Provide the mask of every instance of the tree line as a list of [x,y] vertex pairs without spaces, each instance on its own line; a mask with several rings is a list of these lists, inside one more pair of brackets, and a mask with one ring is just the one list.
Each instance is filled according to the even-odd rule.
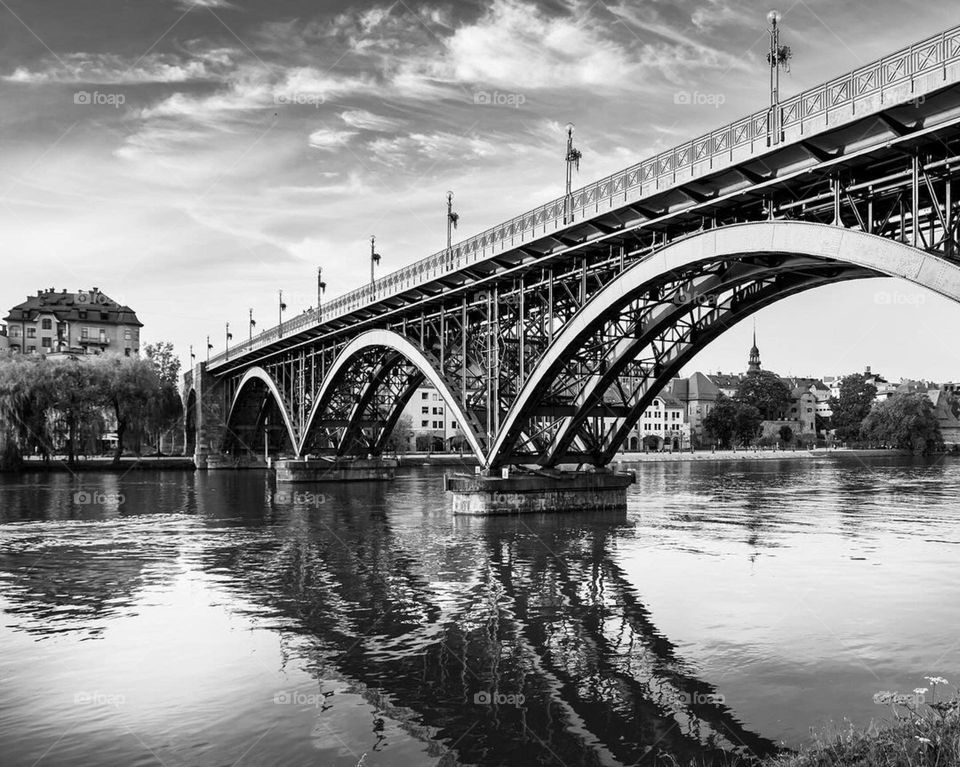
[[[876,402],[877,389],[864,374],[851,374],[842,379],[838,395],[829,400],[832,416],[828,418],[817,415],[815,420],[817,435],[832,433],[835,439],[848,444],[890,447],[921,453],[942,449],[943,443],[939,422],[932,401],[923,393],[898,392],[883,402]],[[705,433],[722,448],[753,445],[759,443],[763,421],[782,420],[793,398],[790,388],[774,374],[768,371],[761,371],[743,378],[734,397],[719,396],[714,406],[703,422]],[[796,437],[789,426],[783,425],[778,432],[779,441],[788,444]],[[960,400],[951,396],[950,404],[955,416],[960,416]]]
[[113,454],[114,463],[118,463],[126,447],[133,447],[139,452],[144,445],[159,446],[162,435],[177,425],[183,413],[177,385],[181,366],[169,341],[145,346],[143,359],[110,354],[52,359],[37,355],[10,354],[0,358],[0,470],[20,467],[24,456],[38,456],[48,461],[53,455],[65,455],[68,464],[75,464],[78,454],[100,454],[103,436],[112,429],[117,439]]

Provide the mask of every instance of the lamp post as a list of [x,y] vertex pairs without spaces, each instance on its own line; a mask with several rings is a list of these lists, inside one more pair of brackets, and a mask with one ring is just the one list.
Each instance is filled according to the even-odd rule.
[[459,214],[453,211],[452,206],[453,192],[448,190],[447,195],[447,249],[448,257],[452,257],[452,231],[457,228],[459,218]]
[[572,179],[574,166],[578,172],[582,155],[581,151],[575,148],[573,144],[573,133],[574,127],[572,123],[567,123],[567,144],[565,160],[566,164],[566,180],[564,206],[564,223],[568,223],[573,220],[572,207]]
[[251,307],[249,310],[249,339],[252,343],[252,330],[257,325],[253,317],[253,311]]
[[191,368],[195,362],[196,356],[193,349],[192,343],[189,347],[189,353],[191,364]]
[[317,272],[317,318],[319,321],[321,314],[321,309],[322,297],[325,292],[326,284],[322,278],[322,267],[318,267]]
[[371,236],[370,240],[371,244],[370,261],[370,279],[372,286],[375,280],[374,273],[374,267],[380,263],[381,257],[375,250],[375,236]]
[[264,458],[265,464],[269,465],[269,416],[265,416],[264,421]]
[[210,350],[213,349],[213,345],[210,340],[209,334],[206,338],[206,344],[207,348],[206,357],[206,361],[209,362]]
[[278,306],[278,336],[282,338],[283,332],[283,313],[287,307],[283,300],[283,295],[282,290],[279,291]]
[[233,337],[230,331],[230,323],[228,321],[225,328],[225,358],[229,360],[229,343],[233,338]]
[[767,58],[770,69],[770,112],[769,129],[770,133],[769,144],[778,144],[780,140],[779,91],[780,68],[789,72],[789,61],[792,55],[790,47],[780,45],[780,23],[782,16],[779,11],[771,10],[767,15],[767,19],[770,25],[770,47]]

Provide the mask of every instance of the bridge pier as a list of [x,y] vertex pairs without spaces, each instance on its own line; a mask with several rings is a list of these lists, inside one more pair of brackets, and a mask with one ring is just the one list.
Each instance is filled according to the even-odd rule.
[[273,462],[277,483],[337,482],[360,481],[382,481],[393,480],[398,463],[396,459],[377,457],[360,458],[352,457],[329,457],[313,459],[281,459]]
[[199,362],[185,375],[182,395],[185,411],[185,452],[192,452],[195,467],[202,470],[241,467],[236,459],[222,453],[220,449],[226,429],[226,416],[224,404],[224,384],[208,372],[206,362]]
[[500,477],[462,474],[444,475],[444,487],[453,497],[454,514],[480,516],[571,511],[612,511],[626,508],[626,488],[636,480],[633,472],[614,472],[606,470],[567,472],[552,470],[541,470],[532,472],[510,473]]

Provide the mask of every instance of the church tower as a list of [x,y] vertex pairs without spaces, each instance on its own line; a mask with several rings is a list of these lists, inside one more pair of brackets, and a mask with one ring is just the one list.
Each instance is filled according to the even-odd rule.
[[761,370],[761,365],[760,354],[756,340],[756,326],[754,323],[753,341],[753,345],[750,351],[747,373],[749,375],[759,373]]

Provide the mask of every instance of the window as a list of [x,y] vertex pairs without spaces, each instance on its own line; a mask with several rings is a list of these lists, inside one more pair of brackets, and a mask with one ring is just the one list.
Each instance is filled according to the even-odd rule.
[[87,312],[82,310],[78,312],[79,316],[79,319],[87,319]]
[[455,430],[459,427],[457,427],[457,423],[456,421],[452,421],[451,424],[451,428]]
[[442,429],[442,422],[436,421],[434,421],[434,429]]
[[128,341],[131,340],[132,336],[130,329],[125,329],[124,334],[124,339]]
[[422,414],[428,414],[429,410],[429,407],[425,406],[420,410],[422,410]]
[[130,357],[131,355],[131,350],[128,346],[126,349],[125,347],[125,355],[126,357]]
[[423,400],[427,400],[429,396],[428,392],[425,391],[421,393],[421,397]]
[[89,328],[85,327],[83,327],[81,331],[81,338],[83,339],[87,339],[89,334]]
[[48,349],[52,348],[52,342],[51,337],[45,336],[41,340],[41,344],[43,348]]
[[422,428],[426,428],[429,426],[429,422],[426,420],[422,420],[421,422],[421,426]]
[[29,353],[35,353],[36,351],[36,346],[34,345],[28,345],[27,349]]
[[104,321],[105,321],[109,320],[109,316],[107,312],[100,312],[100,319]]
[[36,328],[34,327],[31,327],[27,328],[27,338],[36,338]]
[[19,338],[21,335],[21,328],[17,326],[10,327],[10,338]]
[[52,320],[49,318],[44,318],[41,323],[42,330],[52,330]]
[[433,410],[433,415],[437,415],[438,413],[439,412],[437,407],[434,407]]

